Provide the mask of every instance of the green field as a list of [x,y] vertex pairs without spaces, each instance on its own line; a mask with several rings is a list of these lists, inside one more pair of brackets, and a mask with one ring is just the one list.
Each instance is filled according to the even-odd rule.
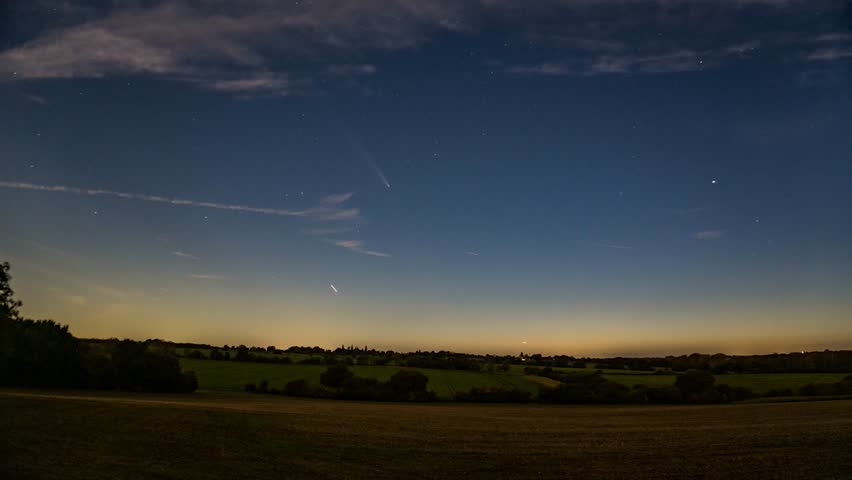
[[[288,382],[299,379],[304,379],[313,384],[319,384],[319,376],[327,367],[323,365],[274,364],[217,361],[182,358],[181,362],[184,369],[196,371],[200,389],[214,391],[242,391],[245,384],[268,380],[271,387],[282,388]],[[556,383],[550,379],[522,375],[522,368],[514,368],[506,373],[491,373],[454,370],[420,369],[429,379],[429,389],[435,392],[440,399],[452,399],[456,392],[469,391],[471,387],[513,387],[536,394],[540,385],[552,386]],[[795,390],[808,383],[835,383],[847,375],[826,373],[812,374],[790,374],[738,374],[716,375],[717,383],[738,387],[746,387],[757,393],[763,393],[771,389],[789,388]],[[639,384],[650,386],[665,386],[674,385],[676,375],[649,375],[643,372],[631,373],[604,373],[605,378],[632,387]],[[401,368],[392,366],[352,366],[352,370],[357,376],[369,377],[384,381]],[[588,373],[591,369],[572,369]]]
[[68,480],[131,478],[208,480],[245,478],[282,479],[505,479],[663,479],[688,478],[729,479],[848,478],[852,469],[852,400],[749,405],[663,406],[575,406],[438,404],[404,404],[302,399],[263,395],[208,393],[176,395],[82,392],[0,391],[0,462],[3,478]]
[[[268,380],[270,387],[281,388],[288,382],[302,378],[318,386],[320,374],[328,367],[321,365],[279,364],[217,361],[182,358],[181,362],[184,369],[195,371],[199,381],[199,388],[203,390],[218,391],[242,391],[245,384]],[[518,373],[490,373],[455,370],[418,369],[429,377],[428,388],[436,393],[440,399],[452,399],[455,393],[461,391],[469,391],[472,387],[503,386],[537,393],[539,383],[533,379]],[[398,371],[401,367],[385,366],[352,366],[352,371],[358,376],[375,378],[383,382]]]

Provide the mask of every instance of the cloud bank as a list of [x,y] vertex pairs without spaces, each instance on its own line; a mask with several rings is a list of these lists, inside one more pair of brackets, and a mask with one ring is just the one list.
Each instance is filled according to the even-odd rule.
[[[361,61],[366,55],[412,48],[445,34],[472,35],[491,27],[510,24],[538,47],[564,52],[548,60],[522,64],[504,63],[506,73],[544,75],[650,74],[689,71],[716,66],[747,54],[764,39],[739,31],[743,43],[732,45],[696,45],[694,38],[711,39],[744,9],[766,15],[800,12],[817,4],[826,12],[843,9],[842,2],[827,0],[721,0],[713,2],[687,0],[543,0],[531,3],[518,0],[316,0],[312,2],[283,2],[271,0],[154,0],[143,2],[100,2],[35,0],[27,11],[35,13],[61,7],[62,15],[40,16],[45,28],[29,38],[0,51],[0,76],[6,80],[96,78],[120,75],[148,75],[180,81],[209,90],[240,96],[287,95],[302,91],[322,78],[372,76],[379,70],[374,64]],[[801,54],[804,59],[815,61],[847,59],[852,48],[846,32],[823,32],[821,45],[814,45]],[[639,32],[637,24],[652,30],[680,32],[680,36],[649,37],[647,30]]]

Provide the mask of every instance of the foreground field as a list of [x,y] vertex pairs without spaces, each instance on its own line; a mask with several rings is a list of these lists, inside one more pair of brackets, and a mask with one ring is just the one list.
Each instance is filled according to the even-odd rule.
[[[286,383],[293,380],[304,379],[314,384],[319,384],[319,376],[327,367],[322,365],[282,364],[270,364],[246,362],[230,362],[182,358],[181,362],[184,369],[195,371],[198,377],[200,390],[241,392],[246,383],[256,383],[264,379],[270,382],[270,387],[283,388]],[[546,378],[525,376],[521,367],[516,366],[509,373],[493,373],[452,370],[418,369],[429,377],[429,388],[444,400],[452,399],[456,392],[469,391],[471,387],[513,387],[536,394],[540,385],[553,386],[556,382]],[[738,374],[716,375],[717,383],[724,383],[734,387],[746,387],[757,393],[764,393],[772,389],[790,389],[795,390],[808,383],[836,383],[849,374],[818,373],[814,374],[791,374]],[[674,386],[675,375],[650,375],[645,372],[625,373],[605,373],[604,378],[632,387],[638,384],[649,386]],[[355,366],[351,368],[356,375],[375,378],[383,382],[401,368],[392,366]],[[564,369],[587,373],[595,370]]]
[[560,478],[849,478],[852,471],[852,400],[779,404],[663,407],[534,406],[437,404],[421,405],[309,400],[233,394],[196,394],[168,396],[120,394],[0,392],[0,463],[8,474],[3,478],[185,478],[189,479],[280,478],[340,479],[345,478]]

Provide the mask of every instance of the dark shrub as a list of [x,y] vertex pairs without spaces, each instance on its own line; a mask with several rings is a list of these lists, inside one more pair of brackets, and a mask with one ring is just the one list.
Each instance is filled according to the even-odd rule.
[[680,390],[672,386],[666,386],[662,387],[654,387],[646,389],[646,393],[649,403],[671,404],[683,402],[683,397]]
[[264,393],[268,392],[269,388],[269,384],[268,380],[263,379],[258,383],[257,387],[257,391],[260,393]]
[[339,389],[338,394],[340,398],[347,399],[354,399],[367,400],[378,399],[380,395],[378,388],[379,383],[376,379],[353,376],[345,380]]
[[359,355],[356,361],[357,365],[370,365],[371,363],[371,357],[368,355]]
[[389,357],[375,357],[373,360],[373,364],[378,366],[382,366],[387,365],[393,360]]
[[835,395],[839,393],[839,388],[838,390],[839,383],[834,384],[828,383],[810,383],[799,388],[799,395],[806,396],[818,396]]
[[691,370],[676,378],[675,387],[679,389],[684,398],[688,401],[699,401],[700,397],[708,392],[713,386],[715,382],[715,378],[709,373],[705,371],[695,370]]
[[0,353],[0,383],[14,386],[37,387],[77,387],[86,386],[85,364],[79,341],[68,332],[68,327],[49,320],[15,320],[7,318],[1,320],[5,338],[2,339],[3,349]]
[[354,375],[346,365],[331,365],[320,376],[320,383],[325,386],[332,388],[340,388],[345,381],[353,377]]
[[743,387],[731,387],[725,384],[720,384],[715,387],[715,389],[721,396],[721,402],[725,402],[740,401],[756,397],[756,396],[750,389]]
[[785,388],[783,389],[772,389],[764,393],[764,396],[769,397],[775,397],[794,396],[793,390],[789,388]]
[[594,403],[596,399],[595,391],[589,385],[581,384],[562,384],[557,387],[548,389],[542,389],[539,396],[541,401],[549,403],[577,404],[588,403]]
[[287,383],[284,388],[283,392],[285,395],[298,396],[307,396],[309,390],[307,381],[303,379],[299,379]]
[[474,387],[468,392],[459,392],[455,395],[455,399],[459,401],[471,402],[500,403],[508,402],[513,403],[528,403],[531,397],[531,393],[526,391],[510,388]]
[[852,375],[849,375],[836,384],[837,394],[852,394]]
[[257,388],[256,384],[252,383],[246,383],[244,386],[244,391],[249,392],[253,392],[251,393],[257,392]]
[[403,369],[392,375],[387,383],[392,390],[402,393],[411,392],[421,392],[427,390],[428,377],[421,372],[416,370],[411,370]]
[[597,384],[595,388],[597,400],[602,403],[622,403],[626,401],[630,392],[629,388],[621,384],[611,381],[608,381]]

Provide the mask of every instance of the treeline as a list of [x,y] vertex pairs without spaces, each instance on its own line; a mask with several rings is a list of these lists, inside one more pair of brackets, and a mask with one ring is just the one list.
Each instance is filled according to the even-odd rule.
[[[325,349],[320,347],[293,346],[286,349],[279,349],[273,346],[264,347],[230,346],[219,347],[203,344],[192,344],[163,342],[175,347],[194,348],[183,355],[190,357],[269,363],[291,363],[295,361],[286,354],[309,355],[295,363],[332,365],[336,364],[355,365],[390,365],[408,367],[496,372],[512,364],[540,367],[561,368],[592,368],[606,370],[680,372],[691,370],[703,370],[714,374],[737,373],[841,373],[852,372],[852,350],[833,351],[797,352],[782,354],[735,356],[719,353],[710,355],[697,353],[678,356],[636,358],[624,357],[602,358],[585,357],[581,358],[565,355],[546,356],[541,354],[497,355],[477,355],[446,351],[426,351],[404,352],[386,351],[354,346],[343,346],[333,349]],[[210,350],[206,356],[200,349]]]
[[0,267],[0,385],[17,387],[114,389],[159,392],[191,392],[197,388],[197,381],[193,372],[181,372],[179,360],[165,350],[155,348],[147,342],[114,339],[96,342],[86,342],[76,338],[68,331],[68,326],[59,324],[51,320],[34,320],[22,318],[19,312],[21,302],[14,299],[14,293],[10,286],[9,263],[2,263]]
[[384,383],[374,378],[358,377],[345,365],[334,365],[328,367],[320,376],[320,386],[315,386],[303,379],[295,380],[287,383],[283,389],[277,389],[269,386],[268,381],[263,380],[256,384],[250,383],[245,385],[245,391],[253,393],[264,393],[317,398],[334,398],[352,400],[394,401],[401,402],[418,402],[435,401],[435,394],[427,390],[428,378],[423,373],[415,370],[401,370],[393,375]]
[[672,370],[681,371],[692,369],[706,370],[715,373],[845,373],[852,372],[852,350],[832,351],[831,350],[808,352],[797,352],[782,354],[778,353],[767,355],[733,356],[722,354],[711,355],[694,353],[690,355],[665,357],[663,366]]

